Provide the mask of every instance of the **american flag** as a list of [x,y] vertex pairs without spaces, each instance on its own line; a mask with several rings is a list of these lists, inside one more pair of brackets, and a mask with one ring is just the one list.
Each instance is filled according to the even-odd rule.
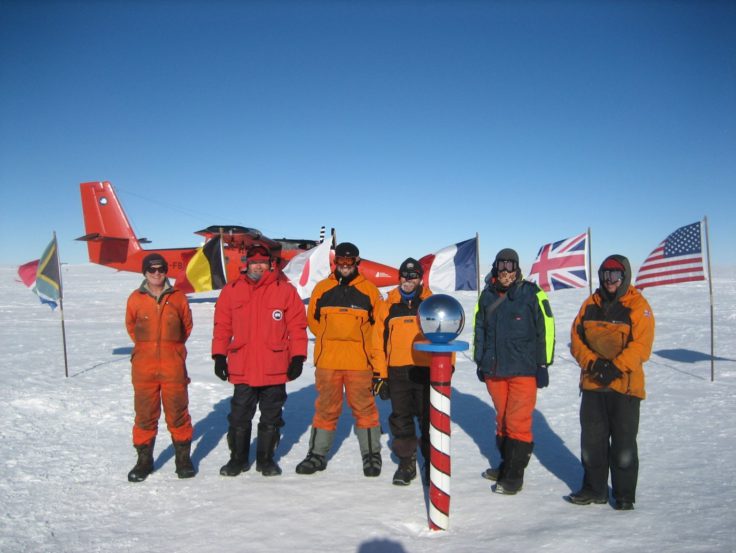
[[587,232],[574,237],[547,244],[541,247],[530,271],[529,280],[535,282],[545,291],[584,287],[588,284],[587,271]]
[[705,280],[705,275],[702,252],[701,223],[697,222],[678,229],[667,237],[648,257],[640,268],[635,283],[636,287],[642,289],[647,287],[678,283]]

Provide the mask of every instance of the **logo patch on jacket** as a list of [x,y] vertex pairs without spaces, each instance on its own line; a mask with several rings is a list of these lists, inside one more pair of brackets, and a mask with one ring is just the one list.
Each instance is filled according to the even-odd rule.
[[272,318],[277,321],[280,321],[283,317],[283,311],[279,310],[274,310],[272,313]]

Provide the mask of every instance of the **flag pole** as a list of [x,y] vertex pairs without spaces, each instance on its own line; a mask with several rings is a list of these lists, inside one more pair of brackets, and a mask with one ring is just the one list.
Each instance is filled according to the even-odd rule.
[[61,316],[61,325],[63,346],[65,370],[65,377],[68,378],[68,363],[67,348],[65,330],[65,323],[63,301],[63,288],[60,255],[55,231],[53,231],[53,239],[56,250],[56,255],[57,267],[59,278],[59,304]]
[[588,257],[588,275],[589,291],[589,295],[592,295],[592,262],[591,255],[592,251],[591,234],[591,230],[589,226],[587,230],[588,238]]
[[219,241],[220,239],[219,249],[220,259],[223,271],[223,274],[225,283],[229,282],[228,281],[227,270],[227,261],[225,256],[224,245],[224,235],[223,228],[219,226]]
[[481,287],[481,280],[480,259],[479,252],[480,248],[479,239],[479,234],[480,233],[476,232],[476,267],[477,291],[479,298],[482,290]]
[[713,302],[712,279],[709,245],[709,233],[707,216],[704,216],[705,239],[706,245],[706,251],[708,274],[709,293],[710,311],[710,343],[711,365],[711,382],[714,382],[714,309]]

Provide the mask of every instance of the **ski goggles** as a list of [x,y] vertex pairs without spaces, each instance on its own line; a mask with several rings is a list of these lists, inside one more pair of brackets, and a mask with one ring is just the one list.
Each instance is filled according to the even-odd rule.
[[351,257],[335,256],[334,261],[335,265],[340,266],[354,266],[357,262],[357,258]]
[[418,279],[422,277],[421,276],[418,272],[414,271],[402,271],[400,274],[401,277],[408,280]]
[[517,270],[518,266],[516,262],[512,260],[497,260],[494,265],[497,272],[513,272]]
[[167,273],[167,269],[165,267],[161,266],[153,266],[146,269],[146,272],[149,273],[153,274],[158,273],[165,274]]
[[603,280],[605,282],[612,283],[616,283],[622,281],[624,277],[624,272],[620,270],[604,270],[602,274]]

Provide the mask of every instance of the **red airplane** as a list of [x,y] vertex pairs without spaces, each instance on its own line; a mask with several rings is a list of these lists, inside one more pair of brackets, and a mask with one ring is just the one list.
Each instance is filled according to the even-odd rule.
[[[169,276],[177,281],[185,272],[187,261],[192,257],[197,247],[162,249],[144,249],[141,245],[151,243],[145,238],[137,238],[110,182],[81,182],[80,189],[86,234],[76,240],[87,241],[89,261],[124,271],[140,273],[143,258],[150,253],[159,253],[166,259],[169,266]],[[268,245],[274,257],[278,258],[282,266],[297,254],[315,247],[320,241],[307,239],[271,239],[265,236],[257,229],[232,225],[213,225],[195,233],[205,238],[205,242],[215,236],[222,235],[228,281],[236,279],[243,264],[242,258],[248,245],[256,241]],[[379,287],[395,285],[398,281],[398,273],[395,268],[362,258],[359,268],[361,274]]]

